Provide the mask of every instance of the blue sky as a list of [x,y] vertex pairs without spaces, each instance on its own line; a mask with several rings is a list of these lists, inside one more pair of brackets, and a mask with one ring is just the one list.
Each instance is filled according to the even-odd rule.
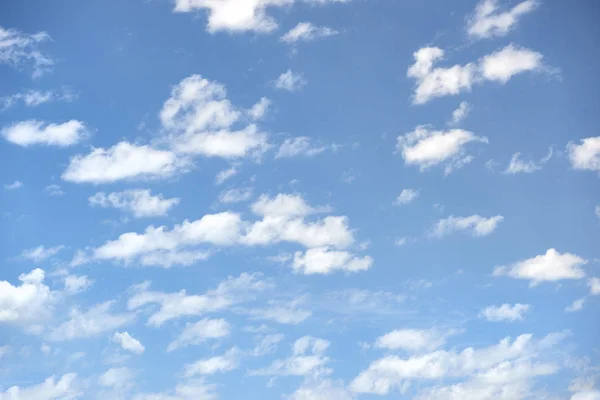
[[375,399],[600,399],[599,307],[600,293],[600,129],[597,64],[600,8],[595,2],[519,1],[268,0],[40,1],[5,1],[0,7],[0,219],[0,400],[100,399],[163,400],[253,399],[328,400]]

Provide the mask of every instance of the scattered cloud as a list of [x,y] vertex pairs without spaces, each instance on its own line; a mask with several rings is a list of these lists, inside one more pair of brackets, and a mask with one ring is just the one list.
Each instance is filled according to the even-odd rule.
[[85,275],[80,276],[74,275],[69,275],[65,277],[64,285],[64,289],[67,294],[74,294],[79,293],[84,291],[92,285],[94,281],[90,279]]
[[419,197],[419,190],[411,189],[403,189],[399,195],[396,199],[394,203],[394,205],[405,205],[409,204],[415,200]]
[[588,284],[588,285],[590,289],[590,294],[593,295],[600,295],[600,278],[599,278],[594,277],[589,279]]
[[283,143],[280,146],[275,158],[286,158],[299,156],[312,157],[321,153],[328,149],[325,146],[315,145],[313,140],[311,138],[302,136],[304,137],[298,137],[285,139]]
[[452,120],[448,123],[451,125],[457,125],[461,122],[467,117],[470,112],[472,107],[471,106],[468,102],[464,101],[463,101],[459,104],[458,108],[453,111],[452,116]]
[[203,379],[191,379],[178,382],[174,389],[165,392],[136,394],[133,398],[133,400],[217,400],[216,390],[218,385],[213,384],[209,384]]
[[304,87],[308,82],[304,77],[302,73],[294,73],[290,68],[287,71],[283,73],[276,79],[275,84],[275,88],[288,91],[293,92],[297,91]]
[[4,392],[0,392],[0,399],[15,400],[25,399],[30,400],[43,400],[66,399],[75,399],[81,394],[77,388],[76,373],[68,373],[61,376],[57,381],[54,376],[47,378],[43,383],[25,387],[14,386],[10,387]]
[[482,310],[480,316],[486,319],[491,322],[499,322],[504,321],[508,322],[521,321],[523,320],[523,315],[529,311],[530,311],[531,307],[529,304],[525,304],[517,303],[513,305],[507,304],[505,303],[499,306],[489,306]]
[[167,351],[172,351],[192,345],[197,345],[211,339],[217,339],[225,337],[229,335],[231,331],[231,326],[225,319],[209,319],[205,318],[194,323],[187,323],[182,331],[167,347]]
[[21,254],[22,259],[30,260],[36,263],[39,263],[49,258],[54,256],[64,249],[63,245],[47,248],[42,245],[35,248],[24,250]]
[[380,349],[395,350],[402,350],[412,353],[426,351],[433,351],[445,345],[448,337],[458,334],[458,330],[448,330],[444,331],[437,329],[398,329],[377,338],[373,346]]
[[231,167],[218,172],[215,178],[215,183],[216,185],[220,185],[226,181],[227,180],[238,174],[238,170],[236,166],[231,166]]
[[581,310],[583,307],[585,302],[585,298],[581,298],[574,300],[570,305],[565,308],[565,312],[575,312]]
[[118,332],[118,331],[113,334],[111,341],[118,344],[124,349],[135,354],[141,354],[145,351],[145,347],[136,339],[131,336],[128,332]]
[[0,63],[7,64],[19,69],[25,66],[32,68],[32,76],[36,78],[51,70],[54,62],[50,57],[39,49],[39,45],[52,39],[44,30],[34,34],[29,34],[13,29],[6,29],[0,26]]
[[17,180],[12,183],[8,184],[4,184],[4,189],[9,191],[18,189],[24,186],[24,185],[21,181]]
[[586,260],[574,254],[568,253],[561,254],[556,250],[550,247],[545,254],[539,255],[529,259],[522,260],[508,266],[504,266],[496,267],[493,272],[493,276],[501,276],[505,275],[513,278],[530,280],[530,286],[535,286],[543,282],[553,282],[566,279],[580,279],[585,277],[585,273],[580,266],[587,264]]
[[202,359],[192,364],[186,365],[184,374],[187,378],[199,375],[211,375],[217,373],[224,373],[233,370],[239,366],[240,351],[236,348],[232,348],[222,355],[204,359]]
[[272,321],[281,324],[292,325],[296,325],[306,320],[312,315],[312,311],[306,309],[300,308],[304,301],[303,297],[287,302],[283,302],[271,299],[265,307],[258,307],[247,309],[242,308],[238,309],[238,312],[248,316],[251,319]]
[[327,247],[318,247],[309,249],[304,252],[295,252],[292,267],[293,271],[307,275],[316,274],[329,274],[336,271],[343,271],[348,273],[364,271],[368,270],[373,264],[373,260],[370,256],[358,257],[351,252],[339,250],[334,250]]
[[220,192],[219,197],[219,202],[225,204],[231,204],[248,201],[252,198],[253,192],[253,187],[243,187],[241,188],[233,188]]
[[152,195],[150,189],[131,189],[121,192],[115,192],[107,194],[103,192],[99,192],[88,198],[90,205],[106,208],[110,207],[119,209],[130,213],[137,218],[166,216],[169,210],[180,202],[180,198],[171,198],[167,199],[163,198],[163,194]]
[[343,383],[326,379],[322,380],[310,381],[305,382],[295,392],[284,398],[288,400],[354,400],[355,396],[344,387]]
[[100,376],[98,381],[100,385],[106,387],[119,388],[123,388],[127,386],[131,385],[135,375],[129,368],[125,367],[121,367],[119,368],[110,368]]
[[57,124],[34,120],[28,120],[15,123],[2,129],[0,133],[7,141],[23,147],[28,147],[34,145],[43,145],[63,147],[71,146],[80,142],[88,135],[88,130],[83,122],[75,120]]
[[455,231],[471,231],[473,235],[479,237],[486,236],[495,231],[499,223],[503,221],[504,217],[500,215],[487,218],[477,215],[472,215],[467,217],[457,217],[451,216],[447,218],[439,220],[435,225],[432,231],[432,236],[438,237],[442,237],[452,233]]
[[21,102],[28,107],[35,107],[48,102],[59,101],[64,101],[69,102],[74,100],[77,96],[68,88],[64,87],[61,92],[50,90],[42,91],[31,89],[5,97],[0,97],[0,103],[4,103],[2,110],[5,110],[15,105],[19,102]]
[[54,184],[52,184],[45,187],[45,189],[46,193],[50,196],[61,196],[65,194],[60,185]]
[[494,37],[505,36],[512,30],[513,30],[522,16],[531,12],[539,5],[538,1],[534,0],[527,0],[518,4],[506,11],[500,13],[497,0],[483,0],[477,5],[473,16],[468,19],[467,32],[469,36],[480,39]]
[[337,30],[324,26],[316,26],[309,22],[301,22],[281,37],[280,40],[285,43],[292,44],[299,42],[306,42],[338,34]]
[[580,144],[575,144],[571,142],[567,145],[567,150],[573,169],[583,170],[600,171],[600,136],[598,137],[591,137],[582,139]]

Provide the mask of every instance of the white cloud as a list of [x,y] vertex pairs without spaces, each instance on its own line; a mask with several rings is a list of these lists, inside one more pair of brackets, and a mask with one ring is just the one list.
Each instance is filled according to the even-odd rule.
[[573,301],[570,305],[565,308],[565,312],[575,312],[581,310],[583,307],[585,302],[585,298],[581,298]]
[[36,325],[49,317],[51,313],[51,308],[54,301],[54,295],[48,286],[44,284],[45,274],[43,270],[37,268],[26,274],[21,274],[18,279],[22,282],[19,286],[13,286],[9,281],[0,281],[0,323],[5,322],[10,322],[27,326],[31,329],[38,330]]
[[297,1],[301,1],[313,5],[323,5],[333,3],[343,3],[349,0],[252,0],[248,1],[244,0],[224,0],[216,2],[208,0],[176,0],[175,5],[174,12],[192,12],[196,10],[206,10],[208,14],[207,32],[214,33],[219,31],[240,32],[250,31],[258,33],[266,33],[274,31],[278,26],[274,18],[267,14],[268,8],[291,6]]
[[591,137],[582,139],[580,144],[578,145],[571,142],[567,145],[567,152],[568,152],[572,167],[575,169],[583,170],[600,171],[600,136],[596,137]]
[[302,73],[295,73],[289,68],[285,73],[283,73],[277,78],[275,82],[275,86],[277,89],[286,90],[292,92],[299,90],[307,84],[307,81],[304,77]]
[[486,236],[495,231],[499,223],[503,221],[503,216],[499,215],[487,218],[477,215],[473,215],[466,217],[457,217],[451,216],[447,218],[439,220],[435,225],[432,231],[432,236],[441,237],[452,233],[455,231],[471,231],[472,234],[479,237]]
[[25,250],[21,253],[21,257],[25,259],[30,260],[36,263],[41,262],[49,258],[55,256],[59,252],[65,248],[62,245],[49,248],[44,248],[46,247],[42,245],[35,248]]
[[234,176],[239,172],[236,166],[232,166],[229,168],[218,172],[215,178],[215,182],[217,186],[223,183]]
[[51,196],[61,196],[65,194],[60,185],[54,184],[52,184],[45,187],[45,189],[46,193]]
[[[284,334],[268,334],[266,335],[258,335],[258,342],[255,346],[249,353],[251,355],[257,357],[272,353],[276,351],[280,342],[284,339]],[[266,325],[261,325],[262,328]]]
[[585,273],[580,266],[587,264],[587,260],[570,253],[560,253],[551,247],[545,254],[539,255],[529,259],[522,260],[508,266],[504,266],[496,267],[493,272],[493,276],[499,276],[506,275],[518,279],[525,279],[530,280],[530,286],[534,286],[546,281],[552,282],[567,279],[580,279],[585,277]]
[[[548,375],[556,372],[557,367],[551,364],[532,364],[532,360],[543,350],[552,348],[563,338],[565,334],[551,334],[536,342],[531,334],[519,335],[512,343],[509,337],[502,340],[496,345],[480,348],[467,348],[459,352],[455,350],[439,350],[429,353],[413,355],[408,358],[403,358],[393,355],[388,355],[373,362],[351,382],[350,388],[358,393],[388,394],[391,390],[399,389],[415,380],[440,380],[444,378],[460,378],[469,377],[474,375],[488,383],[493,383],[501,387],[508,377],[522,376],[524,371],[536,370],[538,375]],[[459,395],[460,391],[452,393],[461,386],[454,388],[434,388],[432,393],[426,392],[425,396],[417,398],[446,399],[460,399],[469,398],[494,399],[499,398],[494,396],[482,397],[463,397]]]
[[123,349],[131,352],[135,354],[141,354],[145,351],[145,347],[136,339],[131,336],[128,332],[118,332],[118,331],[113,334],[111,341],[115,343],[119,344]]
[[229,277],[218,285],[216,289],[212,289],[201,295],[188,295],[185,290],[174,293],[169,293],[148,291],[146,287],[134,294],[128,301],[128,308],[133,311],[142,307],[155,304],[159,305],[159,309],[151,314],[147,324],[154,326],[160,326],[167,321],[185,316],[198,316],[223,310],[251,298],[257,293],[270,287],[270,282],[259,279],[262,275],[243,273],[238,277]]
[[174,198],[164,199],[162,194],[152,195],[150,189],[130,189],[122,192],[115,192],[107,194],[103,192],[99,192],[88,198],[89,203],[94,206],[98,206],[106,208],[111,207],[126,211],[132,213],[134,217],[139,218],[148,217],[165,216],[170,209],[179,203],[180,199]]
[[83,122],[75,120],[57,124],[33,120],[28,120],[15,123],[7,127],[2,128],[0,134],[9,142],[25,147],[36,145],[43,145],[65,147],[76,144],[85,138],[88,134],[88,130]]
[[419,190],[411,189],[403,189],[399,195],[396,199],[394,203],[394,205],[405,205],[410,203],[417,199],[419,195]]
[[467,32],[469,36],[477,38],[489,38],[495,36],[505,36],[514,28],[522,16],[533,11],[538,5],[537,0],[526,0],[516,5],[509,10],[502,12],[498,10],[497,0],[483,0],[477,6],[473,15],[468,21]]
[[337,30],[324,26],[316,26],[309,22],[301,22],[281,37],[280,41],[290,44],[295,43],[302,41],[306,42],[338,34]]
[[83,313],[74,307],[69,314],[69,320],[54,328],[50,334],[49,339],[56,341],[60,341],[77,339],[97,336],[108,331],[114,330],[135,320],[135,315],[131,313],[120,313],[112,314],[111,309],[114,305],[115,301],[108,301],[93,306]]
[[488,143],[488,138],[477,136],[471,132],[460,129],[453,129],[446,131],[434,131],[426,126],[422,125],[416,127],[414,131],[398,136],[397,140],[396,151],[401,153],[406,165],[419,165],[421,172],[433,166],[443,163],[457,167],[462,163],[465,157],[465,151],[464,146],[471,142],[477,142]]
[[50,57],[39,50],[39,44],[51,40],[51,38],[47,33],[43,31],[33,34],[27,34],[14,29],[6,29],[0,26],[0,63],[7,64],[17,68],[30,64],[33,69],[32,73],[33,77],[38,77],[49,71],[54,63]]
[[469,114],[471,110],[471,106],[468,102],[464,101],[463,101],[459,104],[458,108],[453,111],[452,115],[452,119],[450,122],[451,125],[456,125],[463,121],[468,115]]
[[596,209],[594,210],[597,217],[600,219],[600,205],[598,205],[594,208]]
[[24,185],[21,181],[17,180],[12,183],[8,184],[4,184],[4,189],[7,190],[15,190],[20,188],[24,186]]
[[346,389],[341,382],[334,382],[330,380],[319,380],[315,382],[306,382],[293,393],[285,398],[288,400],[352,400],[356,397]]
[[437,47],[424,47],[413,53],[415,63],[408,68],[407,76],[415,79],[417,84],[413,98],[414,104],[423,104],[434,98],[458,94],[465,91],[470,91],[475,84],[480,84],[486,81],[493,81],[504,84],[514,76],[527,71],[537,71],[542,69],[542,61],[543,57],[540,53],[510,44],[495,52],[485,56],[476,62],[471,62],[464,65],[456,65],[447,68],[441,67],[433,68],[434,64],[444,58],[444,51]]
[[296,325],[306,320],[312,315],[312,311],[300,308],[305,299],[300,298],[287,302],[282,302],[271,299],[266,307],[257,307],[249,309],[245,309],[241,308],[237,310],[240,313],[247,315],[250,319],[259,320],[266,320],[276,322],[280,324]]
[[[13,386],[9,388],[4,392],[0,392],[0,400],[55,400],[72,399],[77,398],[80,394],[76,387],[76,374],[72,373],[68,373],[61,376],[57,381],[54,376],[48,378],[42,383],[36,385],[25,387]],[[0,29],[0,34],[3,32]]]
[[331,360],[323,354],[331,344],[326,340],[309,336],[305,336],[298,339],[294,342],[292,356],[285,359],[278,359],[273,361],[267,368],[249,371],[249,375],[255,375],[260,376],[264,375],[269,376],[300,376],[317,378],[321,376],[330,374],[331,370],[325,366]]
[[206,319],[206,318],[194,323],[187,323],[185,327],[175,340],[169,343],[167,350],[169,352],[180,348],[184,348],[190,345],[197,345],[210,339],[216,339],[228,336],[231,330],[231,326],[225,319]]
[[92,183],[97,184],[114,182],[127,179],[161,177],[171,176],[186,165],[185,161],[177,157],[175,153],[169,151],[155,149],[147,145],[140,146],[123,141],[108,149],[100,148],[94,148],[88,155],[77,155],[71,158],[69,165],[61,176],[64,180],[77,183]]
[[509,164],[509,165],[505,171],[505,173],[511,174],[522,173],[531,173],[541,169],[535,162],[531,161],[526,162],[519,159],[521,153],[517,152],[518,153],[514,153]]
[[62,93],[50,90],[44,91],[35,90],[31,89],[5,97],[0,97],[0,102],[4,103],[4,110],[13,106],[18,102],[21,101],[28,107],[35,107],[48,102],[57,101],[65,101],[69,102],[75,99],[77,96],[71,92],[68,88],[63,88]]
[[264,217],[290,217],[305,216],[316,213],[328,212],[331,208],[328,206],[323,206],[315,208],[311,207],[300,195],[282,194],[281,193],[272,198],[269,196],[264,194],[259,197],[256,202],[252,204],[251,208],[253,213]]
[[408,239],[406,237],[402,237],[395,240],[394,244],[399,247],[403,246],[407,243]]
[[91,280],[85,275],[81,276],[73,275],[69,275],[65,277],[64,285],[64,289],[67,294],[75,294],[84,291],[88,288],[93,284],[93,280]]
[[263,96],[248,112],[249,116],[254,120],[259,120],[263,118],[268,112],[269,108],[271,105],[271,100]]
[[4,356],[6,354],[11,350],[11,347],[7,345],[3,345],[5,346],[0,346],[0,358]]
[[209,375],[231,371],[239,366],[240,351],[236,348],[232,348],[222,355],[200,360],[194,363],[186,365],[184,374],[187,378],[199,375]]
[[333,250],[327,247],[317,247],[308,249],[304,252],[295,252],[292,267],[295,272],[299,272],[306,275],[315,274],[328,274],[336,271],[353,272],[366,271],[372,266],[373,260],[370,256],[358,257],[347,251],[337,250]]
[[[199,75],[191,75],[174,86],[171,92],[171,96],[164,104],[160,113],[160,119],[167,136],[168,141],[175,151],[188,154],[198,154],[209,157],[217,157],[232,159],[253,156],[259,157],[269,146],[266,133],[261,132],[256,124],[247,122],[247,116],[254,120],[262,116],[266,110],[264,97],[250,111],[234,106],[227,97],[227,92],[225,86],[217,82],[208,80]],[[238,130],[232,129],[234,125],[239,125],[243,123],[244,127]]]
[[506,303],[499,306],[491,306],[487,307],[481,312],[480,316],[483,317],[489,321],[493,322],[508,321],[506,322],[523,321],[523,315],[529,311],[530,311],[531,307],[530,305],[517,303],[513,305],[507,304]]
[[432,351],[444,345],[448,337],[460,332],[455,330],[442,331],[438,329],[399,329],[390,332],[376,339],[374,346],[378,348],[393,350],[402,350],[412,352]]
[[281,144],[277,153],[275,156],[276,159],[281,158],[295,157],[297,156],[312,157],[325,151],[326,147],[314,144],[311,138],[302,136],[304,137],[298,137],[285,139],[283,143]]
[[133,400],[217,400],[216,390],[217,386],[213,384],[208,384],[202,379],[194,379],[192,380],[188,380],[178,383],[173,390],[167,392],[138,394],[133,397]]
[[592,390],[588,391],[584,391],[577,393],[576,393],[572,396],[571,396],[570,400],[600,400],[600,391]]
[[588,286],[590,287],[590,294],[593,295],[600,295],[600,278],[592,277],[594,278],[590,278],[588,282]]
[[244,187],[242,188],[233,188],[223,191],[219,195],[219,201],[224,204],[230,204],[248,201],[252,197],[253,193],[253,187]]
[[100,376],[98,381],[101,386],[107,387],[118,388],[122,388],[131,385],[132,381],[134,378],[134,374],[129,368],[125,367],[118,368],[110,368]]

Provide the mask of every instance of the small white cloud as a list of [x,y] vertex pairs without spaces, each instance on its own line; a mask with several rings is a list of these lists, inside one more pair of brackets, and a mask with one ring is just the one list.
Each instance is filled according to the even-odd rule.
[[168,211],[180,202],[180,198],[173,198],[165,199],[162,194],[152,195],[150,189],[131,189],[121,192],[115,192],[107,194],[103,192],[99,192],[88,198],[90,205],[95,206],[99,206],[105,208],[112,207],[129,212],[136,218],[163,216],[167,215]]
[[502,49],[491,54],[483,57],[480,63],[481,72],[484,79],[501,83],[503,84],[507,82],[514,76],[523,72],[539,70],[542,65],[542,60],[543,56],[537,52],[510,44]]
[[266,115],[271,104],[271,100],[265,97],[262,97],[259,102],[256,103],[248,112],[251,119],[255,120],[259,120],[261,119]]
[[51,347],[44,343],[41,344],[40,350],[43,354],[47,355],[51,353],[52,349]]
[[292,92],[299,90],[307,84],[307,82],[302,73],[294,73],[289,69],[284,73],[283,73],[277,78],[275,82],[275,86],[277,89],[286,90]]
[[4,189],[7,190],[15,190],[20,188],[24,186],[24,185],[21,181],[17,180],[12,183],[8,184],[4,184]]
[[211,375],[217,373],[224,373],[233,370],[239,366],[240,351],[235,348],[232,348],[222,355],[200,360],[192,364],[186,365],[184,374],[187,378],[199,375]]
[[452,120],[448,123],[451,125],[456,125],[463,121],[468,115],[469,114],[471,110],[471,106],[468,102],[464,101],[459,104],[458,108],[453,111],[452,116]]
[[309,22],[301,22],[281,37],[280,41],[290,44],[296,43],[301,41],[306,42],[338,34],[337,31],[328,27],[324,27],[316,26]]
[[593,295],[600,295],[600,278],[592,277],[594,278],[590,278],[588,282],[588,286],[590,287],[590,294]]
[[446,343],[447,338],[460,332],[455,330],[442,331],[438,329],[398,329],[377,338],[374,345],[377,348],[392,350],[402,350],[410,352],[432,351],[442,346]]
[[581,310],[583,307],[585,302],[585,298],[581,298],[573,301],[570,305],[565,308],[565,312],[575,312]]
[[531,305],[517,303],[513,305],[507,304],[506,303],[499,306],[490,306],[485,308],[479,315],[491,322],[508,321],[506,322],[523,321],[523,315],[531,309]]
[[304,253],[299,251],[295,253],[292,267],[295,272],[299,272],[306,275],[315,274],[329,274],[338,271],[350,273],[366,271],[373,265],[373,259],[369,256],[359,257],[347,251],[335,250],[325,247],[318,247],[316,248],[307,249]]
[[493,217],[487,218],[477,215],[473,215],[466,217],[456,217],[452,216],[438,221],[433,228],[432,235],[437,237],[441,237],[456,231],[471,231],[474,236],[486,236],[495,231],[499,223],[503,221],[503,216],[499,215]]
[[240,308],[238,312],[249,316],[250,319],[257,320],[264,320],[276,322],[280,324],[291,325],[295,325],[299,324],[307,319],[312,315],[312,311],[300,308],[304,301],[303,297],[287,302],[282,302],[273,300],[269,301],[268,305],[264,307],[257,307],[249,309],[244,309]]
[[419,190],[411,189],[403,189],[399,195],[396,199],[394,203],[394,205],[406,205],[412,202],[419,197]]
[[311,157],[319,154],[325,151],[326,147],[314,144],[312,139],[308,137],[296,137],[285,139],[284,141],[280,146],[275,158],[284,158],[300,156]]
[[226,204],[231,204],[235,203],[244,202],[250,200],[253,194],[253,187],[244,187],[242,188],[233,188],[223,191],[219,195],[219,202]]
[[54,184],[52,184],[45,187],[45,189],[46,193],[51,196],[61,196],[65,194],[60,185]]
[[118,368],[112,368],[108,370],[100,376],[98,382],[101,386],[115,388],[123,388],[131,384],[134,378],[134,374],[129,368],[125,367],[120,367]]
[[134,338],[127,332],[115,332],[111,340],[115,343],[119,344],[123,349],[131,352],[135,354],[141,354],[145,351],[145,347],[140,343],[140,341]]
[[59,252],[65,248],[62,245],[48,248],[42,245],[35,248],[24,250],[21,255],[22,258],[33,261],[33,262],[38,263],[43,261],[55,255]]
[[168,346],[167,351],[173,351],[180,348],[184,348],[190,345],[197,345],[211,339],[217,339],[228,336],[231,330],[231,326],[225,319],[203,319],[195,323],[187,323],[183,330]]
[[65,291],[69,294],[75,294],[84,291],[92,285],[93,281],[89,279],[86,275],[80,276],[73,275],[69,275],[65,277],[64,286]]
[[402,237],[395,240],[394,244],[399,247],[400,247],[404,246],[407,242],[407,238],[406,237]]
[[518,153],[514,153],[510,161],[509,165],[504,172],[508,174],[527,173],[531,173],[541,169],[541,167],[532,161],[523,161],[519,158],[521,153],[517,152]]
[[35,107],[48,102],[57,101],[65,101],[69,102],[78,97],[69,90],[71,89],[64,87],[61,94],[53,90],[42,91],[30,89],[22,92],[0,98],[0,102],[4,103],[4,110],[13,106],[18,102],[21,101],[28,107]]
[[567,151],[573,168],[576,169],[583,170],[600,171],[600,136],[596,137],[590,137],[581,140],[581,144],[578,145],[571,142],[567,146]]
[[7,64],[19,69],[24,65],[29,65],[33,68],[32,76],[36,78],[51,70],[54,62],[48,55],[39,50],[39,44],[53,40],[44,30],[34,34],[27,34],[14,29],[6,29],[0,26],[0,37],[2,41],[0,44],[0,64]]
[[[77,390],[76,373],[68,373],[61,376],[57,381],[54,375],[46,379],[41,383],[26,387],[12,386],[6,391],[0,391],[0,398],[14,400],[43,400],[66,399],[74,399],[79,397],[80,392]],[[0,35],[2,32],[0,27]]]
[[552,248],[546,251],[546,253],[532,258],[520,261],[508,266],[501,266],[494,269],[493,276],[500,276],[504,275],[519,279],[525,279],[530,280],[530,285],[535,286],[542,282],[553,282],[565,279],[580,279],[585,277],[585,273],[580,266],[587,264],[587,260],[570,253],[560,253]]
[[71,120],[64,123],[56,124],[33,120],[28,120],[16,123],[7,127],[2,128],[0,134],[9,142],[25,147],[36,145],[43,145],[65,147],[76,144],[85,138],[88,134],[88,130],[83,122],[75,120]]
[[218,172],[215,178],[215,185],[219,185],[223,183],[234,176],[239,172],[236,166],[232,166],[229,168]]
[[505,36],[515,27],[522,16],[533,11],[538,5],[538,1],[534,0],[526,0],[503,12],[499,12],[498,7],[498,0],[483,0],[477,6],[473,15],[468,21],[467,32],[469,36],[477,38],[488,38],[496,36]]

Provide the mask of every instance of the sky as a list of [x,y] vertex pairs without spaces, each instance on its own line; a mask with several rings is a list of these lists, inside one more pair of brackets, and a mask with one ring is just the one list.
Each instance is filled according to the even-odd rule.
[[0,400],[212,400],[219,399],[350,400],[391,399],[440,400],[600,400],[600,98],[598,1],[512,0],[409,1],[403,0],[5,0],[0,9]]

